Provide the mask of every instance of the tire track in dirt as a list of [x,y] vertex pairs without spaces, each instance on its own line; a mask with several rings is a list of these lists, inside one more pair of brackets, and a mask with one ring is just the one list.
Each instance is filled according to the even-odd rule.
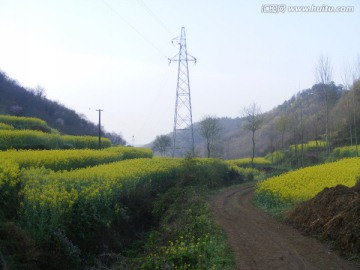
[[303,236],[300,232],[286,225],[279,222],[261,210],[252,205],[252,200],[254,192],[254,183],[248,183],[238,187],[229,189],[217,195],[212,199],[211,204],[215,219],[221,226],[224,230],[235,255],[236,261],[237,269],[283,269],[336,270],[343,269],[345,270],[358,269],[349,262],[341,258],[328,247],[310,237]]

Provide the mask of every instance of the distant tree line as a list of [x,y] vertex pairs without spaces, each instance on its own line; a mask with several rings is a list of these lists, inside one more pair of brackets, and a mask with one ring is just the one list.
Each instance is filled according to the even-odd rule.
[[[197,156],[212,157],[220,157],[228,159],[247,157],[264,156],[275,151],[292,151],[294,166],[304,166],[304,159],[315,158],[316,156],[311,157],[305,150],[305,144],[310,141],[319,147],[317,148],[321,155],[328,156],[334,147],[351,145],[356,147],[356,153],[358,153],[357,147],[359,143],[360,129],[360,56],[354,65],[346,66],[342,75],[342,83],[336,84],[333,80],[333,69],[329,57],[321,55],[315,64],[314,75],[316,82],[311,88],[302,90],[275,108],[265,113],[261,111],[260,105],[255,102],[241,109],[238,117],[234,119],[226,117],[219,118],[215,116],[204,116],[199,122],[194,124],[195,151]],[[166,150],[172,147],[171,133],[166,143]],[[160,151],[164,155],[168,155],[168,150]]]

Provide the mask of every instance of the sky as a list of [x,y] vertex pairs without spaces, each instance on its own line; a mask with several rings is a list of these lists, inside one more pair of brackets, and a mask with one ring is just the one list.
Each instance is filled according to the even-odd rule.
[[[0,0],[0,70],[26,88],[43,87],[49,99],[56,101],[82,114],[97,125],[98,117],[97,109],[102,109],[102,125],[106,131],[120,133],[129,144],[141,145],[151,142],[158,135],[170,133],[173,128],[175,105],[177,73],[177,64],[167,61],[179,52],[179,47],[170,41],[180,35],[181,27],[185,27],[188,53],[197,58],[197,63],[189,63],[193,123],[208,115],[233,118],[241,116],[241,110],[255,101],[265,113],[289,99],[300,90],[309,88],[316,83],[315,68],[321,55],[329,58],[333,68],[333,81],[337,84],[343,83],[344,67],[355,64],[360,55],[360,5],[358,0],[331,1],[283,0],[279,1],[257,0],[252,1],[238,0],[100,0]],[[289,12],[292,6],[320,7],[325,5],[331,7],[345,6],[353,7],[353,12]]]

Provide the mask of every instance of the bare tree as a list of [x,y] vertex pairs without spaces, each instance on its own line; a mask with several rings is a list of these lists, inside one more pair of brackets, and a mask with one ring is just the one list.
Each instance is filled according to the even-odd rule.
[[170,137],[166,135],[159,135],[161,136],[157,136],[155,140],[153,145],[153,149],[154,151],[158,151],[162,156],[166,155],[167,151],[168,152],[172,145],[172,141]]
[[[126,145],[126,141],[122,138],[122,135],[115,132],[109,132],[104,135],[111,140],[112,144],[117,145]],[[64,125],[64,120],[61,118],[58,118],[56,121],[61,123],[58,123]]]
[[247,107],[243,108],[243,109],[242,113],[245,121],[244,128],[252,133],[252,152],[251,163],[253,167],[253,162],[255,155],[255,132],[260,129],[264,121],[264,115],[262,114],[261,107],[254,102],[252,104]]
[[348,124],[350,140],[350,144],[353,145],[353,139],[352,124],[352,120],[353,116],[352,115],[353,111],[352,100],[355,100],[351,97],[351,93],[350,89],[351,85],[351,80],[350,76],[351,72],[353,75],[354,73],[349,65],[345,65],[344,68],[344,72],[342,78],[343,83],[345,92],[346,94],[346,108],[348,112],[348,117],[349,117],[347,122]]
[[35,95],[39,97],[40,98],[45,98],[46,96],[46,92],[45,88],[41,87],[43,86],[37,85],[34,90]]
[[357,108],[358,100],[357,95],[356,93],[360,91],[356,91],[358,84],[359,86],[360,78],[360,57],[359,55],[355,64],[355,67],[353,71],[353,114],[354,130],[356,153],[356,157],[360,156],[359,155],[358,150],[358,146],[357,127]]
[[[358,112],[358,108],[360,92],[360,79],[356,80],[355,79],[352,88],[353,96],[352,95],[353,103],[353,113],[354,131],[354,138],[355,142],[356,154],[357,158],[359,156],[358,151],[358,144],[357,127],[357,123],[358,119],[357,116]],[[355,78],[355,76],[353,77]]]
[[331,81],[332,75],[332,67],[328,57],[326,56],[321,55],[318,61],[318,63],[316,67],[316,79],[319,84],[321,84],[323,92],[325,105],[325,123],[326,149],[326,153],[329,154],[330,152],[330,140],[329,119],[329,86]]
[[299,135],[300,132],[299,127],[300,129],[299,124],[301,121],[301,116],[299,106],[299,101],[296,97],[291,105],[291,107],[289,111],[290,121],[290,127],[293,139],[292,143],[294,151],[294,156],[295,158],[293,162],[296,162],[296,167],[298,164],[298,154],[299,148],[298,150],[299,144],[299,140],[301,139]]
[[215,141],[219,138],[222,128],[219,122],[218,118],[211,116],[204,116],[200,123],[200,127],[199,132],[200,134],[206,141],[207,157],[209,158],[210,157],[213,150]]
[[358,156],[358,151],[357,128],[357,107],[359,100],[358,96],[359,88],[359,80],[358,82],[360,71],[360,56],[352,67],[348,64],[344,66],[344,72],[342,78],[343,84],[346,91],[346,105],[348,112],[348,125],[350,137],[350,141],[351,145],[355,145],[356,152],[356,156]]
[[281,148],[283,151],[284,147],[284,137],[286,132],[289,128],[290,124],[290,120],[289,117],[284,114],[282,115],[280,115],[276,121],[276,130],[281,133]]

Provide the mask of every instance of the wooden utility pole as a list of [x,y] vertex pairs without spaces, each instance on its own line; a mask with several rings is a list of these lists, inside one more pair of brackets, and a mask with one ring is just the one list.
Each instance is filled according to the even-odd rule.
[[99,133],[98,137],[99,143],[99,150],[101,150],[101,111],[104,111],[101,109],[97,109],[99,110],[95,110],[99,112],[99,125],[98,123],[99,127]]

